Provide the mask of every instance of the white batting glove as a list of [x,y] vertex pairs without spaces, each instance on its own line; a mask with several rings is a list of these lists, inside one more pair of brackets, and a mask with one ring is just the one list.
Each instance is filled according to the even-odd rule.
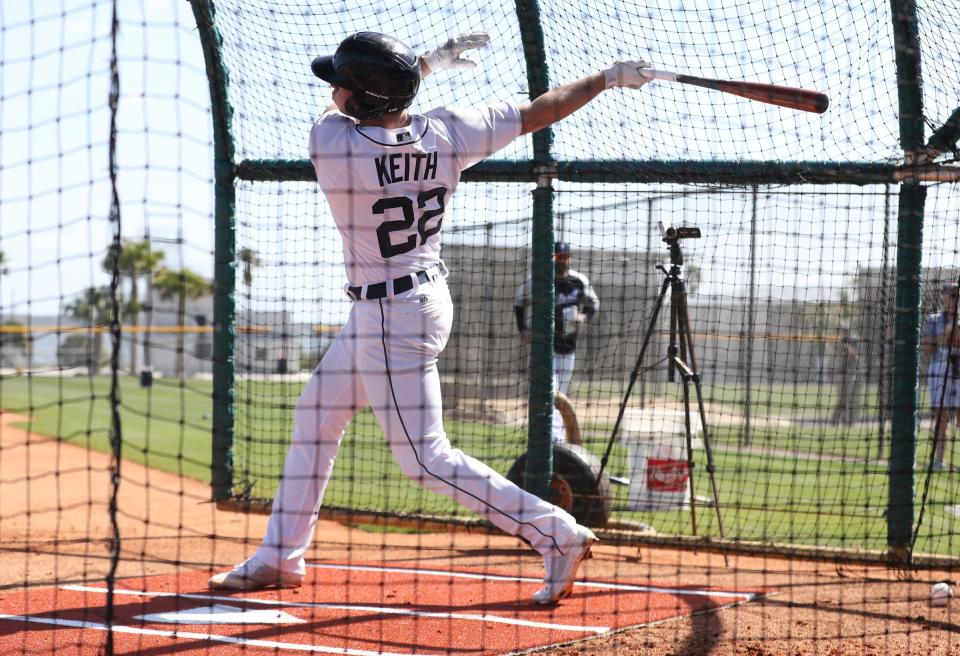
[[482,48],[490,43],[490,35],[485,32],[471,32],[458,35],[449,39],[442,45],[435,49],[422,54],[421,58],[427,65],[432,72],[448,69],[460,69],[464,70],[474,68],[477,64],[471,60],[460,57],[463,53],[469,50]]
[[650,69],[650,62],[640,59],[632,61],[619,61],[603,71],[605,82],[605,88],[609,89],[615,87],[628,87],[634,89],[638,89],[653,79],[646,69]]

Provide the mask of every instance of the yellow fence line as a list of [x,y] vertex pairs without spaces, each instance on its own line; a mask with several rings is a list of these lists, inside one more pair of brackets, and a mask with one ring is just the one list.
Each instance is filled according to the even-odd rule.
[[[841,337],[837,335],[791,334],[755,333],[751,338],[756,341],[775,341],[798,342],[837,342],[841,341]],[[748,340],[748,335],[740,333],[721,333],[717,332],[705,333],[699,333],[693,330],[694,338],[701,338],[719,340],[723,339],[730,340]]]
[[[750,339],[755,341],[792,342],[821,342],[828,343],[841,341],[841,336],[837,335],[793,334],[754,333],[752,337],[743,332],[731,333],[725,333],[716,331],[708,332],[699,332],[694,329],[692,333],[695,344],[697,340],[711,340],[746,341]],[[655,334],[667,337],[670,333],[666,330],[656,330]]]
[[[109,326],[42,326],[0,325],[0,333],[15,334],[40,334],[49,333],[62,334],[94,332],[104,334],[111,332]],[[142,326],[123,325],[120,330],[125,333],[143,334],[147,333],[158,334],[208,334],[213,332],[213,328],[209,326]],[[238,326],[236,332],[247,334],[271,334],[281,332],[269,326]],[[316,324],[313,328],[313,332],[321,334],[337,334],[341,327],[332,325]]]

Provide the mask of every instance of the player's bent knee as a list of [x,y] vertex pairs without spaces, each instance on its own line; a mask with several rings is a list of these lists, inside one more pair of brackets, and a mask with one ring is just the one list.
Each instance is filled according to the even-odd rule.
[[430,489],[437,484],[444,485],[450,480],[467,473],[464,467],[465,459],[463,452],[458,449],[447,448],[443,450],[431,450],[415,452],[414,457],[397,458],[402,470],[407,477]]

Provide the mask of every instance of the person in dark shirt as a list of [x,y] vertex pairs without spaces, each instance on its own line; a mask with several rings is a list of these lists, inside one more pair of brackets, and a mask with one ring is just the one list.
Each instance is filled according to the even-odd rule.
[[[586,276],[570,267],[571,249],[567,242],[557,241],[554,248],[555,288],[555,327],[553,364],[554,374],[554,391],[568,394],[575,364],[575,353],[579,331],[583,324],[594,317],[599,309],[599,300]],[[526,308],[530,301],[532,290],[532,277],[528,277],[517,289],[514,298],[514,310],[518,330],[524,343],[529,342],[529,332],[526,322]],[[563,441],[562,422],[557,412],[554,412],[554,441]]]

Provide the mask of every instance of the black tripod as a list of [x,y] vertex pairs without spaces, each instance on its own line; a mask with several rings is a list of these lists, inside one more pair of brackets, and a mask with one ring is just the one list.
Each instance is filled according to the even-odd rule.
[[655,330],[658,317],[668,290],[671,298],[670,308],[669,343],[667,354],[669,380],[674,383],[676,371],[680,372],[682,378],[687,459],[690,487],[690,501],[692,532],[697,536],[696,504],[690,408],[690,383],[693,383],[696,393],[703,438],[707,460],[706,468],[710,478],[720,537],[725,537],[721,513],[712,448],[709,437],[702,392],[701,379],[697,369],[688,311],[686,286],[681,275],[683,259],[679,241],[685,238],[700,238],[700,229],[695,227],[665,227],[660,223],[661,235],[669,250],[671,267],[668,271],[661,265],[656,266],[665,276],[644,336],[641,348],[634,367],[611,435],[603,457],[597,480],[602,476],[619,431],[628,401],[641,369],[643,360]]

